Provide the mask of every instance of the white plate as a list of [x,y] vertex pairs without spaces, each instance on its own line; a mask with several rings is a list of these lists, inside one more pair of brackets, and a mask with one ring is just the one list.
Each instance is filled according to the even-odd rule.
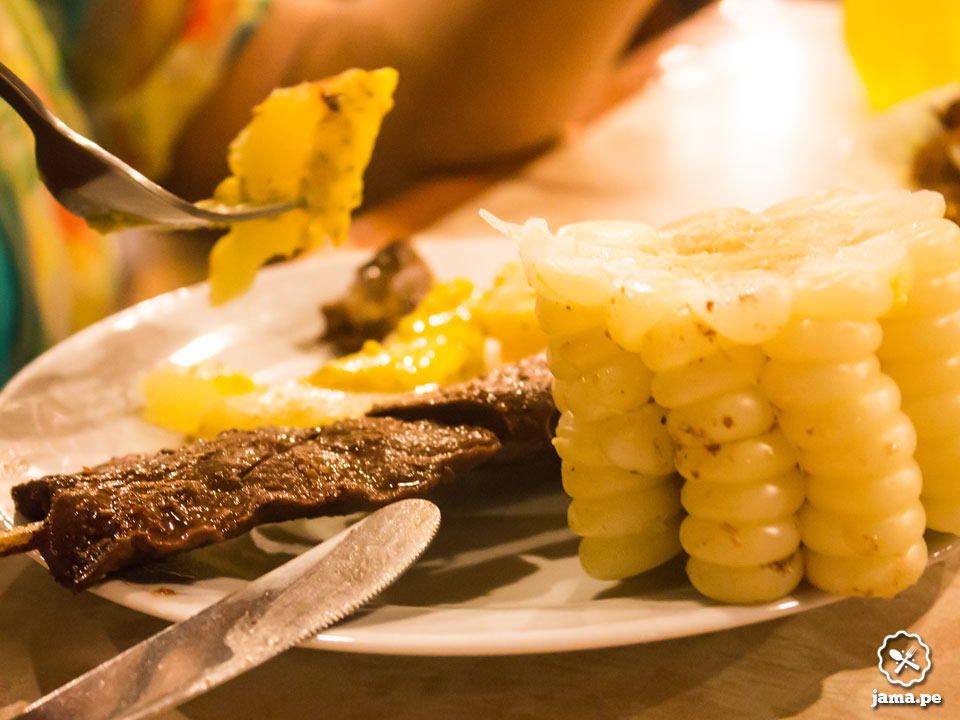
[[[565,500],[555,479],[546,489],[509,502],[461,500],[446,508],[439,536],[423,560],[360,615],[317,636],[307,647],[341,651],[434,655],[512,654],[596,648],[691,635],[759,622],[817,607],[838,600],[805,586],[783,601],[756,607],[722,606],[699,597],[686,582],[680,560],[624,583],[593,581],[580,572],[575,539],[565,526]],[[143,374],[161,362],[173,360],[185,364],[211,359],[255,372],[263,380],[305,375],[325,356],[315,340],[320,329],[318,303],[342,292],[365,253],[340,252],[266,270],[246,296],[217,309],[208,306],[205,285],[176,291],[124,311],[68,339],[32,363],[0,392],[0,444],[12,447],[27,466],[19,471],[10,462],[0,477],[0,514],[14,515],[8,488],[28,476],[75,470],[119,454],[176,445],[182,438],[140,420],[138,385]],[[316,539],[330,535],[343,526],[344,519],[323,519],[263,527],[243,538],[185,554],[156,568],[143,569],[99,585],[91,591],[125,606],[171,621],[189,616]],[[439,277],[462,275],[487,283],[502,263],[516,256],[511,243],[488,240],[421,246]],[[942,553],[953,537],[931,536],[931,548]]]

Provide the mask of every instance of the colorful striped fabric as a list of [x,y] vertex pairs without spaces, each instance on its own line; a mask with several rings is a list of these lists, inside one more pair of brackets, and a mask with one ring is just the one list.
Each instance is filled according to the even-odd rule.
[[[0,236],[0,380],[46,346],[113,308],[115,296],[116,254],[112,241],[91,231],[87,226],[64,211],[40,183],[34,163],[32,135],[12,110],[0,102]],[[87,128],[86,120],[66,83],[56,43],[46,27],[43,17],[31,0],[0,0],[0,56],[64,121],[84,132]]]
[[[0,59],[29,84],[69,125],[91,136],[152,177],[162,176],[172,148],[188,119],[214,85],[264,13],[268,0],[0,0]],[[0,377],[0,383],[38,351],[116,308],[121,271],[115,238],[98,235],[58,205],[39,181],[34,163],[32,135],[13,111],[0,101]]]
[[[60,25],[73,31],[60,41],[99,141],[150,177],[160,177],[167,169],[173,147],[185,125],[259,22],[268,6],[268,0],[80,0],[87,8],[84,21],[71,20]],[[68,0],[42,0],[51,9],[74,5]]]

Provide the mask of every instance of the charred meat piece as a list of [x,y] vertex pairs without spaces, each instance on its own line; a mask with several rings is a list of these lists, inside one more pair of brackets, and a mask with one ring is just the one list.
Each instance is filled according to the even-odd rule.
[[[163,475],[140,477],[135,470],[143,460],[123,458],[101,466],[100,484],[82,475],[74,486],[66,486],[64,476],[20,485],[15,493],[19,510],[50,506],[34,542],[57,581],[76,590],[85,588],[114,570],[240,535],[258,524],[325,514],[333,515],[372,509],[406,497],[419,496],[491,458],[501,446],[492,431],[470,426],[449,427],[426,421],[410,423],[390,418],[362,418],[338,422],[309,433],[287,448],[270,450],[259,442],[263,436],[285,436],[285,430],[231,431],[215,441],[220,447],[209,456],[204,443],[196,443],[173,453],[204,458]],[[250,452],[250,444],[258,445],[259,452]]]
[[51,475],[15,486],[11,492],[18,510],[31,520],[43,519],[49,513],[53,497],[67,490],[108,487],[112,485],[122,485],[135,481],[141,483],[157,483],[172,478],[188,481],[204,480],[212,485],[222,482],[228,483],[264,459],[317,435],[318,428],[277,428],[267,427],[248,431],[234,430],[225,431],[212,440],[203,440],[174,449],[165,449],[153,454],[133,454],[117,458],[75,474]]
[[552,380],[544,352],[519,361],[497,368],[474,380],[423,393],[409,393],[389,405],[375,407],[368,415],[375,416],[388,416],[410,421],[426,419],[449,425],[468,424],[487,428],[496,434],[503,447],[496,459],[504,461],[540,450],[549,449],[559,415],[555,407],[551,392]]
[[367,339],[381,340],[394,329],[401,318],[411,312],[433,286],[433,276],[427,264],[416,252],[409,240],[395,240],[377,252],[371,260],[359,268],[354,282],[344,297],[320,307],[326,322],[326,329],[321,339],[332,343],[339,351],[347,353],[357,351]]
[[938,191],[944,196],[946,203],[945,217],[960,224],[960,99],[951,104],[941,115],[942,131],[920,148],[915,155],[912,169],[913,181],[918,187]]
[[236,536],[261,523],[371,509],[402,498],[426,495],[484,463],[534,455],[549,450],[556,417],[545,358],[542,354],[491,372],[480,378],[430,393],[413,393],[376,410],[376,416],[340,421],[318,429],[267,428],[225,431],[212,441],[200,441],[172,450],[120,457],[75,474],[52,475],[20,484],[11,490],[18,510],[35,522],[35,527],[20,528],[9,544],[0,543],[0,554],[38,548],[58,582],[79,591],[118,569]]

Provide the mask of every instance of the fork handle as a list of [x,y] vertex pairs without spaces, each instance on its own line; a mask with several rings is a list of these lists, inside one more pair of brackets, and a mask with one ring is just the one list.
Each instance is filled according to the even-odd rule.
[[8,103],[27,124],[32,132],[36,135],[56,120],[42,101],[19,77],[4,64],[0,61],[0,97]]

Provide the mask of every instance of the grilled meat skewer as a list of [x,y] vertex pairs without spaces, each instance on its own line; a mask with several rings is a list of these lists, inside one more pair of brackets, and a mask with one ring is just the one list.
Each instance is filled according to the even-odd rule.
[[555,416],[545,361],[542,354],[488,374],[481,378],[432,393],[403,397],[393,406],[377,408],[375,417],[344,420],[316,429],[267,428],[225,431],[216,438],[149,455],[127,455],[75,474],[49,476],[17,485],[12,491],[18,510],[34,522],[26,540],[22,528],[14,541],[0,544],[0,554],[38,548],[57,581],[78,591],[118,569],[239,535],[262,523],[372,509],[405,497],[421,496],[488,461],[526,455],[549,448]]

